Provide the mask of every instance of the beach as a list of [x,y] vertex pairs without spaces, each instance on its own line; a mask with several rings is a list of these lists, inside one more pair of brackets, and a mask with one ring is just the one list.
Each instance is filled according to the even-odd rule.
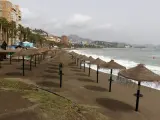
[[[137,88],[137,84],[127,84],[123,83],[113,82],[112,88],[112,92],[108,92],[109,84],[108,80],[110,76],[106,73],[100,72],[99,75],[99,83],[96,83],[96,71],[92,69],[90,78],[88,75],[88,68],[86,68],[86,72],[83,71],[83,66],[81,70],[74,62],[71,58],[66,52],[62,51],[57,53],[54,57],[50,58],[49,57],[37,64],[37,67],[33,67],[33,71],[29,71],[28,68],[29,65],[27,61],[25,63],[26,68],[25,76],[22,76],[21,69],[21,62],[13,61],[11,66],[8,61],[3,61],[1,71],[0,73],[1,79],[20,79],[24,82],[33,84],[50,92],[58,95],[72,101],[72,102],[85,107],[94,109],[98,112],[94,114],[89,114],[85,116],[85,113],[79,112],[86,118],[83,120],[99,120],[94,117],[99,113],[103,114],[106,118],[105,119],[98,117],[102,120],[108,119],[109,120],[159,120],[160,116],[159,112],[160,108],[158,105],[160,100],[160,91],[156,90],[146,87],[141,87],[141,93],[144,96],[140,98],[140,102],[139,111],[135,113],[135,105],[136,97],[132,94],[136,93]],[[62,71],[63,73],[62,88],[59,87],[59,69],[58,67],[60,62],[63,62],[63,67]],[[78,120],[78,116],[77,118],[76,117],[73,119]],[[67,120],[73,120],[71,118]]]

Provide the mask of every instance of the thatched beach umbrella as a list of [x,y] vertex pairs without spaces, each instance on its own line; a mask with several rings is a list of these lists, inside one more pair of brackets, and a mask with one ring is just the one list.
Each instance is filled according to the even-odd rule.
[[138,81],[138,86],[137,93],[136,97],[137,96],[136,102],[136,106],[135,111],[138,111],[139,101],[140,94],[140,90],[141,82],[145,81],[146,82],[156,82],[160,81],[160,76],[154,73],[148,69],[142,64],[140,64],[135,67],[125,70],[120,71],[118,75],[124,77],[128,79],[132,79],[133,80]]
[[[12,55],[17,56],[22,56],[23,60],[23,65],[22,63],[23,69],[23,77],[25,75],[24,66],[24,56],[33,56],[34,55],[40,53],[36,50],[31,49],[25,50],[24,49],[20,50],[20,51],[15,53],[15,54]],[[32,57],[30,59],[30,71],[32,66],[31,61]]]
[[110,62],[103,64],[101,64],[102,69],[103,68],[106,68],[111,70],[110,73],[110,77],[109,82],[110,80],[109,87],[109,92],[111,92],[112,82],[112,73],[113,69],[127,69],[125,67],[117,63],[113,60],[110,61]]
[[66,52],[61,53],[58,57],[55,58],[58,58],[60,64],[61,62],[62,64],[67,66],[74,61],[70,58],[70,55]]
[[83,56],[79,54],[76,56],[77,64],[79,63],[80,64],[80,68],[81,70],[82,59],[81,59]]
[[85,63],[88,58],[87,56],[83,55],[82,55],[81,59],[84,65],[84,73],[85,71]]
[[73,50],[72,52],[68,53],[72,56],[72,60],[76,54]]
[[99,82],[98,77],[99,71],[98,71],[100,67],[100,65],[106,63],[106,62],[98,58],[97,59],[91,62],[91,64],[93,64],[97,65],[97,84]]
[[88,63],[89,65],[89,71],[88,76],[90,76],[91,63],[92,62],[95,60],[91,55],[88,59],[85,60],[90,62]]
[[10,56],[10,64],[12,63],[12,56],[11,55],[14,53],[18,52],[19,50],[8,49],[6,50],[0,49],[0,53],[8,54],[9,52]]
[[74,52],[72,54],[72,59],[76,60],[75,61],[75,63],[78,67],[79,60],[80,58],[79,54],[78,54]]

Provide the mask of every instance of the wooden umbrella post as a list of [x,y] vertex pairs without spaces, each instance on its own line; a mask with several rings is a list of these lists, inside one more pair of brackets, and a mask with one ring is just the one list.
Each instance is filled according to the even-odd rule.
[[135,111],[138,111],[139,103],[140,91],[141,82],[139,80],[138,85],[137,93],[136,98],[137,96],[136,102],[136,106]]
[[10,64],[12,64],[12,61],[11,52],[9,53],[10,55]]
[[81,59],[80,61],[80,70],[81,68]]
[[18,58],[18,63],[20,60],[19,59],[19,55]]
[[1,61],[1,57],[0,60],[0,68],[2,68]]
[[24,70],[24,55],[23,58],[23,77],[25,75]]
[[112,69],[111,69],[109,83],[110,81],[109,86],[109,92],[111,92],[112,82]]
[[43,59],[43,54],[41,54],[41,62]]
[[30,71],[32,71],[32,56],[30,56]]
[[99,73],[98,68],[99,70],[99,65],[97,65],[97,83],[99,82],[98,75]]
[[40,55],[38,53],[38,64],[40,64]]
[[85,71],[85,59],[84,61],[84,73]]
[[76,61],[77,59],[76,57],[74,62],[75,62],[76,65]]
[[79,59],[79,58],[77,58],[77,65],[78,67]]
[[90,76],[90,68],[91,70],[90,66],[91,68],[91,63],[89,63],[89,71],[88,76]]
[[36,54],[35,56],[35,68],[36,66]]
[[43,53],[43,61],[45,59],[44,54],[46,53]]
[[62,70],[62,63],[59,64],[59,69],[60,81],[60,88],[62,88],[62,73],[63,75]]

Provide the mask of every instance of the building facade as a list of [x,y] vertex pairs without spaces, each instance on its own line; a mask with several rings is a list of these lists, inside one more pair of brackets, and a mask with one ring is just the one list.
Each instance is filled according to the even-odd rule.
[[63,35],[61,38],[61,43],[68,46],[69,44],[69,40],[67,36]]
[[55,36],[46,36],[48,37],[44,37],[49,41],[51,41],[56,43],[60,43],[61,41],[61,39],[59,37]]
[[21,12],[19,6],[17,5],[12,4],[10,1],[6,0],[0,0],[0,17],[2,17],[6,18],[9,22],[13,21],[16,22],[17,25],[21,23]]

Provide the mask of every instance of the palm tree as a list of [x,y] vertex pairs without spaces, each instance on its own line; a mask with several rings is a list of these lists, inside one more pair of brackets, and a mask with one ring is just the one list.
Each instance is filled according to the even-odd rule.
[[22,26],[20,23],[18,27],[19,37],[20,41],[24,40],[24,31],[25,31],[23,26]]
[[9,26],[7,19],[2,17],[0,17],[0,35],[1,33],[0,37],[1,41],[7,41],[8,39],[7,33],[8,31],[8,26],[9,28],[8,24]]
[[12,45],[14,41],[12,40],[15,39],[16,39],[17,31],[16,27],[16,23],[13,21],[12,20],[9,24],[9,36],[11,39],[11,45]]
[[26,36],[26,40],[31,42],[31,39],[30,38],[32,33],[29,27],[27,27],[26,29],[25,27]]

